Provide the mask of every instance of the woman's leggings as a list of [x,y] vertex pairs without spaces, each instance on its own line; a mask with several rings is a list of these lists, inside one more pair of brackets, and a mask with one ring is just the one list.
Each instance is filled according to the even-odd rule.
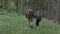
[[38,19],[36,19],[36,26],[39,27],[39,24],[40,20]]

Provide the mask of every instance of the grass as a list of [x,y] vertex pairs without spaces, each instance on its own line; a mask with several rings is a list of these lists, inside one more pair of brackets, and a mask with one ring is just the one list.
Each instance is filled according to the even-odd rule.
[[0,15],[0,34],[60,34],[60,25],[57,24],[52,21],[51,21],[45,19],[41,19],[43,20],[40,22],[40,30],[38,30],[40,31],[36,30],[35,19],[34,20],[34,24],[33,22],[34,29],[30,29],[32,28],[28,27],[27,18],[26,20],[25,16],[12,16]]

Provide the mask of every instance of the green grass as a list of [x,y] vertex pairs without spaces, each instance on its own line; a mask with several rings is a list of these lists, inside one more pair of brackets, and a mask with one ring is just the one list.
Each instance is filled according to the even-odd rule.
[[46,20],[47,19],[42,19],[42,21],[40,23],[40,29],[39,32],[36,28],[35,21],[35,19],[33,24],[34,25],[34,29],[30,29],[32,28],[28,27],[27,18],[26,20],[25,16],[12,16],[0,15],[0,34],[60,34],[60,25],[57,24],[52,21]]

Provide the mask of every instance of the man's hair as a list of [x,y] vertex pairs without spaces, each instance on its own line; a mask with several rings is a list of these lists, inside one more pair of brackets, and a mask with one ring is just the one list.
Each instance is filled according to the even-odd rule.
[[30,7],[28,8],[32,9],[34,8]]

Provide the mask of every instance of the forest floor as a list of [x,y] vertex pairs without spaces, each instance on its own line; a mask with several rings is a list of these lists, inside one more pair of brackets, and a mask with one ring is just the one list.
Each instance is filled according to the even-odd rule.
[[56,24],[58,23],[54,23],[54,22],[49,20],[43,19],[42,20],[40,23],[40,30],[37,30],[36,27],[35,22],[35,18],[33,24],[34,28],[32,30],[29,26],[28,28],[28,23],[26,18],[24,17],[26,16],[12,16],[0,15],[0,34],[60,34],[60,25]]

